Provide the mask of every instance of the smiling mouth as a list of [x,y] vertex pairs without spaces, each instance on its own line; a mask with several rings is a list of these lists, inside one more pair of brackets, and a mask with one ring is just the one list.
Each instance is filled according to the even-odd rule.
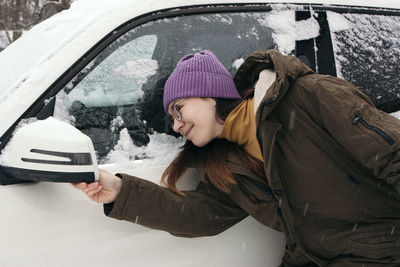
[[193,126],[189,128],[183,135],[184,136],[187,138],[193,127]]

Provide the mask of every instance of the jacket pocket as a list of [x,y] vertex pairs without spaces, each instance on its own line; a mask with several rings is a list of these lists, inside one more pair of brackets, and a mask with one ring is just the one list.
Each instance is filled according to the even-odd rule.
[[393,139],[386,133],[381,129],[377,127],[372,125],[364,120],[362,116],[358,113],[356,113],[354,118],[352,122],[354,124],[360,123],[362,126],[374,132],[380,136],[382,138],[389,144],[392,145],[395,143]]

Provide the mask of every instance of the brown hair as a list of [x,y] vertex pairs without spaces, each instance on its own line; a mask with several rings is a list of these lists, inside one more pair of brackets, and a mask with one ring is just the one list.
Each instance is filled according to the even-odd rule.
[[[181,151],[164,172],[162,176],[162,182],[171,190],[181,195],[185,195],[176,188],[177,182],[188,168],[195,168],[200,174],[204,182],[212,183],[215,187],[224,192],[229,192],[229,186],[236,183],[229,169],[227,163],[227,159],[228,155],[233,154],[239,157],[240,161],[246,166],[254,171],[260,176],[264,176],[264,174],[262,162],[248,154],[242,147],[235,143],[222,139],[215,139],[203,147],[196,147],[191,141],[187,140],[183,146]],[[232,110],[239,104],[241,100],[234,100],[215,98],[216,102],[216,117],[223,122]]]

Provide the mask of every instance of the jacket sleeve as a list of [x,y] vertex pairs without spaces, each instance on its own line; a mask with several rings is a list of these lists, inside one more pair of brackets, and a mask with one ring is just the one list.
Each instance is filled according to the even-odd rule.
[[354,158],[370,171],[378,179],[383,180],[394,187],[394,188],[400,195],[400,121],[394,117],[376,108],[370,99],[357,88],[349,82],[334,77],[322,75],[307,75],[297,80],[296,84],[301,94],[306,94],[301,97],[305,103],[304,106],[314,120],[338,142]]
[[191,237],[210,236],[215,235],[227,229],[243,219],[248,215],[230,199],[228,195],[219,191],[211,185],[206,183],[200,182],[195,191],[183,191],[186,196],[181,196],[171,191],[167,188],[159,186],[149,181],[125,174],[121,174],[123,181],[121,190],[116,200],[113,204],[104,204],[104,210],[107,216],[121,220],[126,220],[132,222],[154,229],[167,231],[173,235],[183,237]]

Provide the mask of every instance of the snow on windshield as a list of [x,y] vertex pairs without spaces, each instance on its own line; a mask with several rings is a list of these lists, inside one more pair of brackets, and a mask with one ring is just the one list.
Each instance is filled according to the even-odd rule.
[[150,59],[139,59],[135,61],[127,61],[122,65],[114,69],[115,72],[119,74],[128,78],[134,79],[136,80],[138,84],[142,84],[146,83],[148,77],[155,74],[157,70],[158,66],[157,61]]
[[69,108],[75,100],[82,103],[87,107],[92,107],[126,105],[136,103],[139,98],[143,96],[143,92],[140,87],[147,82],[148,78],[156,73],[158,68],[158,64],[156,60],[150,59],[157,43],[157,39],[156,35],[145,35],[134,39],[126,44],[121,46],[99,64],[95,66],[96,57],[86,68],[87,71],[94,67],[73,89],[65,99],[65,105]]
[[[332,36],[336,58],[338,76],[343,77],[343,72],[348,70],[344,69],[344,65],[348,65],[349,53],[361,54],[364,53],[371,55],[371,63],[381,62],[385,69],[395,67],[398,69],[398,60],[400,56],[400,18],[395,16],[389,16],[377,15],[373,16],[368,14],[340,14],[333,12],[327,12],[328,19]],[[380,47],[388,47],[385,49],[375,49]],[[376,69],[371,72],[377,72],[380,71]]]
[[359,14],[340,14],[332,12],[328,12],[328,19],[330,26],[335,55],[337,72],[338,76],[354,84],[370,97],[377,107],[389,111],[397,110],[400,99],[400,67],[398,60],[400,57],[400,17],[387,15]]
[[295,21],[295,10],[289,10],[283,11],[279,10],[274,10],[269,13],[268,16],[259,19],[259,23],[272,29],[273,33],[272,36],[277,47],[280,52],[284,54],[289,54],[295,49],[296,41],[309,39],[318,37],[319,35],[320,28],[317,20],[313,17],[306,20]]

